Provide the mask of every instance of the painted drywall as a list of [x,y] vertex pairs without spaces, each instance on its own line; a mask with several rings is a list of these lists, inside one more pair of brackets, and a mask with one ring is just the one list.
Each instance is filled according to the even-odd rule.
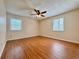
[[[39,25],[37,20],[34,20],[30,18],[19,16],[13,14],[7,13],[7,29],[8,27],[7,32],[7,40],[11,40],[23,38],[26,38],[34,36],[38,36],[39,33],[38,30]],[[11,25],[10,27],[10,21],[12,18],[16,18],[17,19],[22,20],[22,29],[18,31],[14,31],[10,30]]]
[[[40,35],[53,38],[59,39],[67,41],[75,42],[79,43],[79,9],[75,9],[75,10],[69,12],[59,15],[45,19],[40,21]],[[52,23],[54,19],[61,18],[59,17],[64,17],[64,22],[65,26],[64,24],[65,29],[64,32],[54,32],[52,28],[53,27]]]
[[0,0],[0,58],[2,53],[2,52],[4,48],[6,40],[6,12],[4,2],[4,0]]

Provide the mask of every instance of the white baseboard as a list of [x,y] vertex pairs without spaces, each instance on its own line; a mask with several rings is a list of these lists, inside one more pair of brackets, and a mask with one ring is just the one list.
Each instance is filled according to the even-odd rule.
[[33,36],[23,37],[11,39],[6,40],[8,41],[15,40],[21,39],[28,38],[39,36],[40,35],[31,35]]
[[42,36],[50,38],[55,38],[55,39],[64,41],[74,43],[79,44],[79,42],[78,41],[74,41],[65,39],[55,37],[51,36],[43,35]]
[[3,46],[2,51],[0,53],[0,59],[1,59],[1,56],[5,47],[6,43],[6,41]]
[[[55,38],[55,39],[64,41],[69,42],[70,42],[74,43],[79,44],[79,42],[77,41],[76,41],[65,39],[55,37],[46,35],[37,35],[33,36],[27,37],[24,38],[29,38],[33,37],[40,36],[51,38]],[[22,38],[19,38],[15,39],[10,39],[13,40],[24,39]],[[10,41],[9,39],[8,41]]]

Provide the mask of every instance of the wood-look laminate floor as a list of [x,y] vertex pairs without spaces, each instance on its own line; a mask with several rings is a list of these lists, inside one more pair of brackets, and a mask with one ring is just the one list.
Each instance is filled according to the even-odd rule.
[[1,59],[79,59],[79,45],[77,44],[70,43],[66,42],[53,39],[39,36],[37,37],[36,37],[24,39],[11,41],[8,41],[3,52]]

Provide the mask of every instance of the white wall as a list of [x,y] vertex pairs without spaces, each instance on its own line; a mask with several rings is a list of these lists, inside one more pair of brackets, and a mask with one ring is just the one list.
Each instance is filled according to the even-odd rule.
[[[39,33],[38,30],[39,25],[37,20],[34,20],[30,18],[19,16],[13,14],[7,13],[7,21],[8,19],[7,24],[7,29],[8,27],[7,32],[7,40],[12,40],[22,38],[26,38],[34,36],[38,36]],[[16,18],[22,20],[22,30],[18,31],[11,31],[10,28],[10,19],[12,18]]]
[[[61,15],[56,16],[45,19],[40,21],[40,35],[53,38],[59,39],[67,41],[75,42],[79,43],[79,9],[77,9],[63,14]],[[65,31],[63,32],[54,32],[52,29],[52,25],[53,27],[52,22],[53,20],[57,18],[59,18],[60,17],[64,17],[65,23]]]
[[4,4],[4,1],[2,0],[0,0],[0,18],[4,18],[2,19],[0,19],[0,58],[2,53],[2,52],[5,45],[6,37],[6,12]]

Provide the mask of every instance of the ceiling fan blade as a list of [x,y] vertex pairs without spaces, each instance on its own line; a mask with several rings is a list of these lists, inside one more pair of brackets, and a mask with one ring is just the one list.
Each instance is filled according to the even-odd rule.
[[40,16],[44,17],[46,16],[42,15]]
[[37,14],[39,15],[40,14],[40,10],[37,10]]
[[37,14],[38,16],[40,14],[40,10],[38,10],[34,9],[34,10]]
[[43,12],[40,13],[42,14],[47,13],[47,11],[43,11]]
[[35,9],[34,10],[37,14],[37,10]]

